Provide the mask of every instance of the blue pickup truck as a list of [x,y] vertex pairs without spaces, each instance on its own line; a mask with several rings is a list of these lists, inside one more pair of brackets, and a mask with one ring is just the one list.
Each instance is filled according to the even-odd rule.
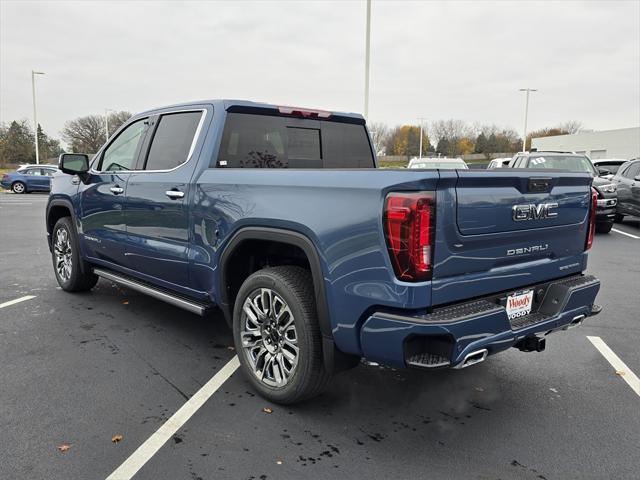
[[484,361],[487,356],[514,346],[523,351],[543,351],[547,334],[571,328],[601,310],[594,302],[600,285],[597,278],[584,274],[595,228],[596,197],[588,173],[530,169],[470,170],[378,169],[370,137],[361,115],[278,106],[243,101],[215,100],[166,107],[138,114],[123,125],[91,160],[84,154],[63,154],[60,159],[60,174],[54,176],[46,213],[46,225],[56,279],[65,292],[89,291],[101,276],[200,315],[219,308],[231,327],[242,370],[258,392],[275,403],[292,403],[318,395],[334,373],[355,366],[363,358],[390,366],[426,369],[462,368]]

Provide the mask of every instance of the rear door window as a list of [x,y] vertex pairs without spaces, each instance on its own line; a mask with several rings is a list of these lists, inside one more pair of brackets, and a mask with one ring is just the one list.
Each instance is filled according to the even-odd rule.
[[170,170],[186,162],[191,151],[191,147],[194,141],[197,128],[203,114],[200,110],[195,112],[184,112],[167,114],[160,116],[149,150],[145,166],[145,170]]
[[230,112],[227,116],[217,163],[218,167],[229,168],[374,168],[374,160],[367,133],[364,125],[312,119]]

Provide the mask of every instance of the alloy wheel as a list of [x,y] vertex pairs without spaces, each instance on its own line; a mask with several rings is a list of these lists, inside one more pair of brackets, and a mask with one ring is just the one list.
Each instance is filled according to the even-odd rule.
[[277,388],[285,386],[289,381],[294,373],[298,363],[299,353],[298,340],[294,317],[289,307],[282,297],[276,291],[266,288],[261,288],[252,292],[244,301],[241,317],[241,340],[243,349],[253,374],[266,385]]
[[66,228],[59,228],[56,232],[54,243],[55,266],[57,274],[65,283],[70,279],[72,270],[72,254],[70,236]]

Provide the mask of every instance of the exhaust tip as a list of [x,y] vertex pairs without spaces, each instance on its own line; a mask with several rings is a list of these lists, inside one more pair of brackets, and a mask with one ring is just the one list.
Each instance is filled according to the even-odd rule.
[[483,362],[488,355],[488,349],[482,349],[470,353],[465,356],[462,362],[461,362],[453,368],[460,369],[464,368]]
[[564,330],[568,330],[577,327],[581,325],[586,317],[585,315],[579,315],[574,317],[570,323],[564,327]]

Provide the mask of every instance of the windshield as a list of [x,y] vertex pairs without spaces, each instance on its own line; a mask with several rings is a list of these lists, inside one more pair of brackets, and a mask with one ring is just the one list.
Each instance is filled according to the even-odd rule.
[[543,169],[560,169],[575,172],[585,172],[595,176],[598,174],[591,162],[586,156],[567,156],[555,155],[551,156],[547,155],[543,155],[535,157],[530,157],[528,164],[528,168]]
[[605,162],[601,162],[596,165],[598,169],[602,168],[608,170],[611,174],[615,174],[624,162],[611,162],[613,163]]

